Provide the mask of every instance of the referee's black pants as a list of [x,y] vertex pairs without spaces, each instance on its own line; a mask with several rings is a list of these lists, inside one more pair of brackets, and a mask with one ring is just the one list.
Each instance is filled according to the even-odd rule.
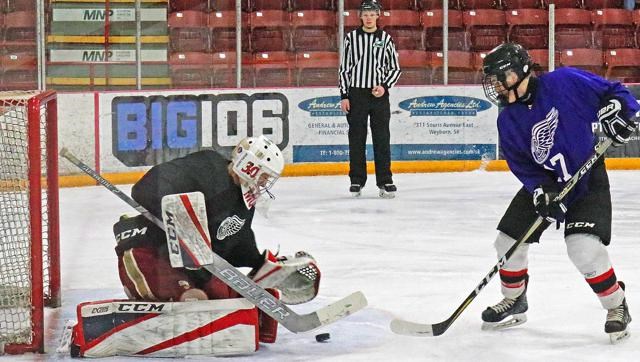
[[370,118],[374,155],[376,179],[377,187],[393,183],[390,167],[390,132],[389,128],[390,116],[389,92],[378,98],[373,96],[370,88],[350,88],[349,92],[350,110],[347,114],[347,119],[349,126],[348,136],[349,140],[349,151],[350,167],[349,176],[352,184],[365,185],[367,179],[366,164],[366,156],[367,120]]

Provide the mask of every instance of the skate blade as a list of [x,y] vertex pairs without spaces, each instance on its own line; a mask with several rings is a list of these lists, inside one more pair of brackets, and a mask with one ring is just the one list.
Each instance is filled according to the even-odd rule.
[[523,314],[515,314],[511,316],[511,319],[505,321],[495,322],[483,322],[481,329],[487,331],[491,331],[500,330],[517,326],[522,324],[526,322],[527,320],[526,314],[522,313]]
[[395,198],[395,192],[388,192],[380,190],[379,195],[382,198],[387,199],[391,199]]
[[627,330],[623,330],[625,331],[609,333],[610,340],[611,344],[617,344],[629,338],[631,333]]
[[351,192],[352,197],[357,198],[361,196],[361,192]]

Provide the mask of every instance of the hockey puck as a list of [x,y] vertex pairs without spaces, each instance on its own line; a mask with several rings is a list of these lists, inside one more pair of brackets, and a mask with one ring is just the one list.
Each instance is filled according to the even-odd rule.
[[327,342],[330,338],[330,334],[328,333],[322,333],[315,336],[316,341],[320,343]]

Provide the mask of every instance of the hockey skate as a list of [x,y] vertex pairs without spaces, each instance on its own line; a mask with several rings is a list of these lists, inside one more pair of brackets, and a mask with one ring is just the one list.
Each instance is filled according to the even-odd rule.
[[507,298],[506,297],[496,305],[488,307],[482,314],[483,325],[482,326],[482,330],[498,330],[513,327],[524,323],[528,320],[525,313],[528,309],[528,305],[526,295],[528,284],[528,274],[525,278],[525,288],[522,294],[515,299]]
[[[627,328],[632,319],[629,313],[629,310],[625,298],[618,307],[608,310],[607,317],[605,324],[605,331],[609,336],[612,344],[616,344],[623,340],[627,339],[630,335],[630,334]],[[619,282],[623,290],[626,288],[623,282]]]
[[386,184],[383,186],[379,187],[379,195],[381,198],[385,198],[390,199],[395,197],[395,194],[397,190],[396,186],[393,184]]
[[351,184],[350,188],[349,189],[350,192],[353,197],[360,197],[361,195],[362,186],[358,184]]

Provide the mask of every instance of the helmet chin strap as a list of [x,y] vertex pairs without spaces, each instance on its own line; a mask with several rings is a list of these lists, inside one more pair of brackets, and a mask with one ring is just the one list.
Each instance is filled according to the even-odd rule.
[[517,102],[529,105],[533,103],[534,95],[536,89],[537,83],[537,79],[534,77],[529,77],[529,81],[527,87],[522,96],[518,94],[518,89],[521,84],[528,75],[518,80],[515,84],[510,87],[506,87],[506,79],[502,83],[505,88],[509,91],[513,91],[516,98],[515,103]]

